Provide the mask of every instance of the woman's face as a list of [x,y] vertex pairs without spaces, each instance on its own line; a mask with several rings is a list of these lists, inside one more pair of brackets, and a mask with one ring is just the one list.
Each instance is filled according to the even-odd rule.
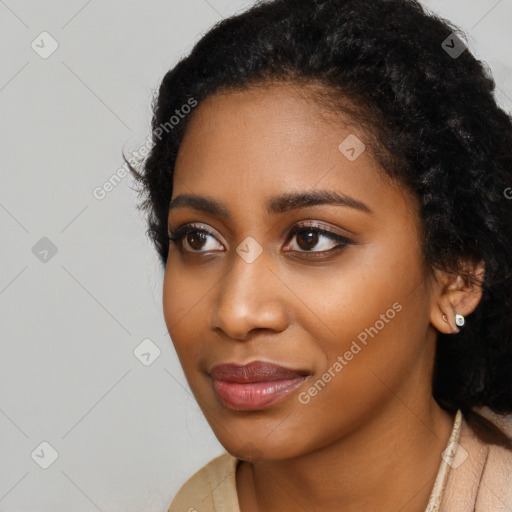
[[[413,197],[383,178],[370,152],[370,141],[359,126],[329,122],[315,102],[307,100],[296,86],[284,85],[213,95],[196,108],[177,157],[169,222],[171,230],[187,226],[195,230],[171,244],[165,273],[163,301],[166,324],[192,392],[220,443],[238,458],[283,459],[311,452],[345,437],[377,417],[382,412],[432,400],[430,383],[436,334],[429,321],[432,297],[420,250],[418,206]],[[243,365],[256,361],[275,364],[293,371],[287,374],[260,367],[260,371],[216,372],[211,368],[224,363]]]

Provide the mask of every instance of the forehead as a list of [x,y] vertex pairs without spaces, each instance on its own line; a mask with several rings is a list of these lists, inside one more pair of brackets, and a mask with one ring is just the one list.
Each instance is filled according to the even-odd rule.
[[205,100],[194,110],[176,160],[173,197],[182,194],[195,194],[213,197],[239,211],[267,203],[272,196],[293,191],[303,192],[318,189],[330,189],[353,197],[369,205],[372,210],[395,210],[401,204],[409,212],[415,202],[413,197],[400,187],[391,183],[373,156],[371,139],[357,122],[342,113],[335,117],[325,111],[308,93],[307,89],[296,85],[281,84],[240,91],[216,93]]

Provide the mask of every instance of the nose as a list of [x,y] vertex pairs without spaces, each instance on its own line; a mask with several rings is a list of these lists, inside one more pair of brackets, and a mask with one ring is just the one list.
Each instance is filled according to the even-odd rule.
[[210,326],[214,330],[220,331],[231,338],[242,341],[246,339],[254,330],[268,330],[276,332],[282,332],[287,328],[289,320],[285,294],[285,287],[275,274],[275,270],[271,270],[264,252],[255,261],[249,263],[235,253],[232,265],[227,271],[227,275],[219,282],[218,294],[213,312]]

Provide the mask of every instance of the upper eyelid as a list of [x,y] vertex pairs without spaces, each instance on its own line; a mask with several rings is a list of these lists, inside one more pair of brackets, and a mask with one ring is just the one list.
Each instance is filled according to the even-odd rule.
[[174,228],[168,227],[168,235],[170,239],[172,233],[176,237],[182,238],[188,232],[192,231],[196,231],[203,232],[217,239],[218,238],[214,232],[209,228],[204,227],[195,223],[187,223],[179,227]]
[[[337,232],[320,224],[305,224],[301,225],[296,225],[289,231],[288,235],[287,240],[292,240],[296,235],[302,231],[306,231],[309,227],[313,231],[315,231],[328,238],[333,242],[335,242],[339,245],[354,245],[354,241],[352,239],[345,235]],[[310,251],[311,253],[320,252],[322,251]],[[308,251],[298,251],[307,253]]]
[[[331,233],[336,236],[339,236],[347,238],[347,236],[337,232],[333,229],[326,226],[321,222],[312,220],[308,223],[304,224],[297,224],[293,225],[291,229],[288,230],[288,235],[289,235],[302,228],[305,229],[309,228],[313,228],[327,233]],[[188,228],[192,229],[196,229],[199,231],[205,231],[213,236],[214,234],[209,227],[203,227],[207,226],[201,223],[195,222],[189,222],[175,228],[172,228],[168,224],[168,234],[173,231],[176,232],[184,230]]]
[[310,223],[300,224],[296,224],[290,229],[288,235],[293,234],[298,231],[302,229],[306,229],[311,228],[322,232],[326,234],[331,234],[335,236],[339,236],[347,238],[346,236],[327,226],[324,223],[316,221],[310,221]]

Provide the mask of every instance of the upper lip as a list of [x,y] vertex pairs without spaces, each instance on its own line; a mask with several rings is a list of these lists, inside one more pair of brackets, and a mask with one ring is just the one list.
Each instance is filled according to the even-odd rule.
[[228,363],[216,365],[211,368],[209,372],[213,379],[238,383],[246,383],[278,380],[295,378],[304,376],[309,374],[308,371],[292,369],[268,362],[260,361],[254,361],[244,365],[240,365],[235,363]]

